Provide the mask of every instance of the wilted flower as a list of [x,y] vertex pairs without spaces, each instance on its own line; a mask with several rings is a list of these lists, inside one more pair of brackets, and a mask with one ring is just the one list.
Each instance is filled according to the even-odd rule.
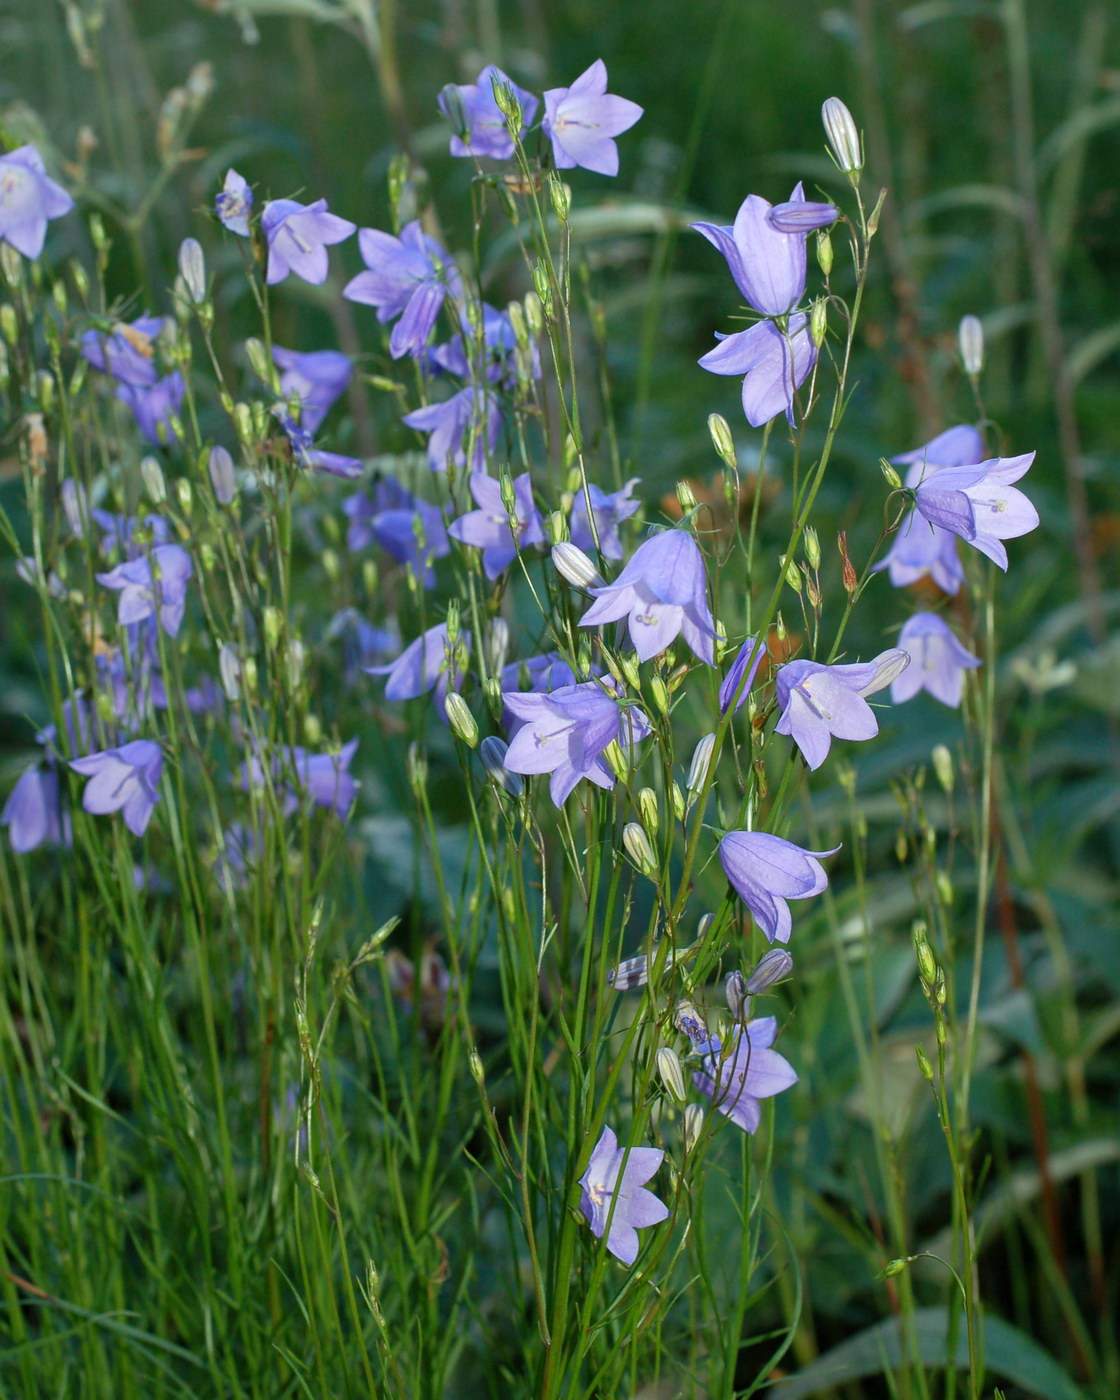
[[615,777],[601,755],[615,739],[627,749],[650,733],[649,723],[640,708],[621,706],[603,683],[591,681],[561,687],[547,694],[504,691],[502,697],[506,709],[518,723],[505,757],[505,766],[511,771],[527,775],[550,773],[550,799],[560,808],[582,777],[607,790],[614,788]]
[[1032,452],[1011,458],[992,458],[973,466],[950,467],[937,471],[923,480],[915,489],[915,507],[929,523],[964,539],[1006,571],[1009,562],[1002,540],[1020,536],[1036,528],[1039,522],[1037,510],[1026,496],[1010,485],[1028,472],[1036,454]]
[[488,390],[468,386],[448,399],[422,407],[403,416],[401,422],[419,431],[430,433],[427,449],[428,462],[431,469],[438,472],[446,471],[449,461],[460,467],[467,465],[467,455],[469,450],[471,471],[484,470],[488,452],[493,449],[501,429],[502,417],[496,396]]
[[494,95],[494,82],[509,86],[521,108],[523,119],[520,135],[524,133],[525,126],[532,123],[539,105],[539,98],[517,86],[497,65],[490,64],[483,69],[475,84],[453,86],[456,99],[455,112],[446,89],[439,95],[438,107],[455,128],[460,118],[464,124],[462,134],[457,129],[451,137],[450,154],[460,157],[487,157],[504,160],[514,154],[514,141],[509,133],[505,118]]
[[703,1070],[694,1072],[693,1081],[697,1088],[712,1100],[713,1106],[746,1132],[755,1133],[760,1121],[760,1099],[775,1095],[797,1083],[797,1075],[785,1058],[771,1048],[777,1032],[777,1021],[767,1016],[737,1027],[727,1055],[711,1054],[706,1057]]
[[[513,480],[514,502],[512,513],[506,510],[499,481],[482,472],[474,472],[470,478],[470,490],[479,508],[464,514],[448,526],[448,535],[462,543],[482,550],[483,567],[488,578],[495,579],[511,564],[519,552],[545,541],[541,518],[533,499],[530,473],[524,473]],[[511,514],[517,526],[516,539],[511,528]]]
[[763,321],[743,331],[724,336],[716,334],[720,343],[697,362],[712,373],[723,375],[743,375],[742,400],[745,415],[753,427],[762,426],[783,411],[791,422],[796,392],[812,370],[818,352],[809,331],[809,317],[797,314],[790,316],[784,333],[772,320]]
[[370,675],[388,675],[385,698],[392,701],[411,699],[434,690],[437,712],[445,719],[444,701],[449,688],[459,689],[463,678],[463,669],[470,646],[469,634],[461,634],[454,648],[449,640],[446,622],[430,628],[407,647],[396,660],[386,665],[364,668]]
[[46,175],[43,161],[35,147],[27,144],[0,156],[0,237],[28,259],[39,258],[45,239],[47,221],[63,215],[73,208],[74,201],[62,187]]
[[835,854],[840,848],[819,852],[807,851],[784,839],[768,833],[751,831],[731,831],[723,837],[719,846],[719,857],[729,880],[769,941],[785,943],[789,939],[792,923],[787,900],[808,898],[822,892],[827,887],[827,879],[819,858]]
[[422,232],[419,220],[413,220],[402,229],[400,237],[366,227],[359,231],[359,246],[368,270],[356,275],[343,289],[343,296],[352,301],[373,306],[382,325],[400,317],[390,336],[390,351],[394,359],[423,350],[445,298],[461,296],[461,282],[453,260],[437,241]]
[[114,323],[111,330],[92,329],[83,333],[79,342],[79,351],[88,362],[102,372],[107,372],[122,383],[145,387],[153,386],[158,378],[155,361],[155,342],[163,327],[164,318],[156,316],[144,316],[130,323]]
[[559,170],[580,167],[608,176],[617,176],[619,162],[617,147],[613,139],[633,126],[643,114],[643,108],[630,100],[607,93],[607,69],[602,60],[596,60],[570,87],[546,90],[544,94],[545,107],[542,128],[551,141],[554,164]]
[[792,661],[779,670],[776,685],[777,699],[782,712],[774,732],[792,736],[812,770],[820,767],[829,752],[832,737],[853,740],[869,740],[879,732],[876,716],[864,697],[888,686],[910,663],[905,651],[891,648],[867,663],[828,665],[807,660]]
[[[719,694],[719,706],[721,714],[726,714],[734,697],[738,696],[735,706],[737,712],[747,698],[757,670],[767,652],[765,643],[748,635],[720,687]],[[751,666],[747,674],[748,661]]]
[[588,516],[587,495],[591,501],[591,512],[598,540],[598,550],[604,558],[621,559],[624,555],[618,532],[618,524],[634,515],[641,502],[632,498],[632,491],[639,479],[631,478],[618,492],[608,493],[589,483],[585,492],[582,487],[573,494],[570,522],[571,542],[581,550],[590,551],[597,547]]
[[227,171],[222,191],[215,197],[215,213],[225,228],[242,237],[249,237],[249,219],[253,205],[253,193],[245,179],[233,168]]
[[282,281],[292,272],[309,283],[319,285],[327,279],[329,263],[326,247],[343,241],[355,232],[356,224],[328,212],[327,200],[320,199],[307,206],[289,198],[267,202],[262,213],[261,228],[267,241],[269,251],[266,280],[271,285]]
[[310,433],[315,434],[329,410],[345,391],[350,381],[352,369],[350,359],[340,351],[328,350],[301,353],[278,346],[272,346],[272,360],[283,372],[280,379],[280,391],[286,399],[297,398],[300,403],[300,424]]
[[903,703],[924,689],[947,706],[958,707],[961,699],[964,671],[981,666],[981,661],[970,653],[957,639],[941,617],[927,612],[919,612],[911,617],[902,628],[899,637],[899,646],[911,655],[911,665],[891,683],[891,696],[894,703]]
[[185,609],[186,585],[193,572],[192,561],[187,551],[179,545],[167,544],[153,548],[150,555],[120,564],[110,571],[96,574],[97,581],[120,594],[118,605],[118,621],[123,627],[140,622],[152,616],[158,608],[160,622],[165,632],[172,637],[178,635]]
[[72,770],[90,779],[83,792],[82,805],[88,813],[98,815],[122,810],[125,822],[131,832],[138,837],[144,833],[159,795],[156,789],[162,773],[163,755],[158,743],[148,740],[136,740],[114,748],[69,761]]
[[581,1197],[580,1207],[594,1234],[600,1239],[606,1234],[606,1247],[617,1259],[630,1266],[636,1261],[639,1245],[637,1230],[660,1223],[668,1217],[668,1208],[644,1187],[660,1167],[665,1153],[660,1149],[635,1147],[628,1150],[619,1147],[616,1134],[605,1125],[580,1181]]
[[713,664],[714,626],[708,600],[703,557],[693,537],[683,530],[669,530],[658,533],[640,545],[615,582],[592,590],[596,600],[580,621],[580,626],[596,626],[628,616],[629,633],[639,660],[644,661],[667,648],[680,632],[695,654],[708,665]]

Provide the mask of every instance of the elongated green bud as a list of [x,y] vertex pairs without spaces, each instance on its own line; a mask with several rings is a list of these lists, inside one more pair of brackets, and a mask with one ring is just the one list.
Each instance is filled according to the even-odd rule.
[[816,240],[816,254],[819,267],[826,278],[830,275],[832,269],[834,257],[831,237],[827,229],[822,229],[817,231]]
[[727,466],[733,469],[737,468],[737,460],[732,433],[728,421],[722,414],[713,413],[708,416],[708,426],[713,445],[717,453]]
[[665,681],[660,674],[655,673],[650,682],[650,690],[654,704],[659,713],[663,715],[668,714],[670,702],[670,694]]
[[479,733],[478,726],[465,700],[456,692],[450,691],[445,699],[445,714],[452,732],[471,749],[477,748],[479,741]]
[[686,1106],[683,1116],[683,1124],[682,1133],[686,1155],[691,1153],[696,1147],[702,1134],[704,1122],[704,1110],[700,1105],[693,1103]]
[[983,367],[984,359],[984,336],[982,323],[975,315],[966,315],[960,322],[958,333],[959,349],[964,370],[971,378],[979,375]]
[[140,470],[145,489],[149,499],[154,504],[161,504],[167,500],[167,489],[161,466],[157,458],[146,454],[140,461]]
[[810,315],[810,337],[818,350],[824,343],[827,333],[827,317],[828,305],[826,297],[819,297],[813,303]]
[[915,1051],[920,1071],[927,1082],[932,1083],[934,1077],[932,1065],[926,1052],[921,1045],[915,1045]]
[[885,479],[892,490],[899,490],[902,486],[902,481],[896,469],[886,459],[881,458],[879,463],[880,469]]
[[954,770],[952,756],[949,749],[944,744],[937,744],[931,752],[931,758],[935,774],[941,787],[947,794],[951,794],[954,784]]
[[678,1104],[684,1104],[687,1097],[682,1066],[679,1055],[671,1047],[663,1046],[658,1049],[655,1059],[658,1072],[665,1089]]
[[622,844],[627,855],[642,874],[652,879],[657,877],[658,871],[657,861],[648,836],[642,825],[637,822],[630,822],[625,825],[622,835]]
[[654,790],[648,787],[643,787],[638,794],[638,806],[644,828],[651,838],[657,835],[660,823],[660,816],[657,796]]
[[696,801],[707,782],[711,767],[716,735],[711,733],[702,737],[698,742],[693,752],[686,785],[688,799],[687,804],[689,808]]
[[604,750],[602,756],[613,775],[620,781],[626,781],[629,776],[630,768],[627,758],[617,739],[613,739]]

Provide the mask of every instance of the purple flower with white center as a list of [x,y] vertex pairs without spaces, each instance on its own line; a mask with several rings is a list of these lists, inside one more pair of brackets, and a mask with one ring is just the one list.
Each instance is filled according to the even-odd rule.
[[79,342],[79,351],[86,360],[98,370],[109,373],[121,383],[150,388],[156,384],[155,343],[164,325],[164,317],[144,316],[130,323],[115,323],[110,330],[91,329],[83,333]]
[[817,350],[810,335],[808,317],[798,314],[790,316],[784,333],[773,321],[761,321],[746,330],[725,335],[716,334],[720,343],[697,362],[712,373],[723,375],[743,375],[742,402],[745,415],[752,427],[762,426],[784,411],[792,426],[794,401],[797,391],[810,373],[817,359]]
[[[782,232],[771,220],[772,205],[758,195],[749,195],[742,203],[732,226],[721,226],[705,222],[696,223],[690,226],[702,234],[725,258],[733,278],[748,305],[766,316],[782,316],[792,310],[803,297],[806,274],[806,232]],[[783,212],[779,219],[784,222],[794,219],[789,206],[805,205],[802,185],[798,182],[786,204],[779,207]]]
[[615,582],[591,591],[596,600],[580,621],[580,626],[596,626],[628,616],[629,633],[639,660],[645,661],[667,648],[680,632],[699,659],[712,666],[714,626],[708,600],[703,557],[693,537],[681,529],[662,531],[640,545]]
[[233,168],[227,171],[222,191],[215,197],[215,212],[218,219],[227,230],[241,237],[250,237],[249,219],[254,201],[253,193],[246,180]]
[[449,639],[446,624],[438,624],[428,630],[413,642],[390,664],[364,668],[370,675],[388,675],[384,698],[391,701],[404,701],[433,691],[437,712],[446,723],[445,700],[449,689],[458,690],[462,683],[470,642],[470,636],[462,632],[454,649]]
[[955,708],[960,706],[965,671],[979,667],[982,663],[961,644],[941,617],[927,612],[920,612],[913,615],[902,628],[899,637],[899,646],[911,656],[911,664],[891,685],[891,699],[897,704],[907,701],[924,689],[944,704]]
[[[504,84],[511,89],[522,109],[523,121],[519,136],[524,136],[525,126],[533,122],[540,99],[516,85],[497,65],[490,64],[483,69],[475,84],[454,86],[466,127],[462,136],[458,133],[451,135],[450,154],[459,157],[487,157],[504,160],[514,154],[514,142],[508,131],[505,117],[498,106],[494,93],[494,81]],[[454,125],[459,121],[445,95],[441,92],[438,102],[439,110]]]
[[604,683],[590,681],[562,687],[547,694],[503,691],[503,704],[517,722],[504,762],[507,770],[527,775],[550,773],[550,797],[559,809],[582,777],[605,789],[613,789],[616,779],[601,755],[616,738],[625,751],[650,733],[649,721],[640,709],[621,706]]
[[193,572],[192,561],[187,551],[179,545],[170,544],[155,547],[150,554],[119,565],[109,572],[96,574],[97,581],[120,594],[118,605],[118,623],[123,626],[140,622],[152,616],[158,608],[160,624],[168,636],[177,636],[185,611],[186,585]]
[[483,567],[488,578],[495,579],[513,562],[518,553],[533,545],[542,544],[544,540],[541,518],[533,499],[530,474],[525,472],[513,480],[514,504],[512,515],[517,527],[516,537],[511,527],[511,516],[502,500],[500,482],[483,472],[474,472],[470,479],[470,489],[479,509],[464,514],[448,526],[448,535],[462,543],[482,550]]
[[269,249],[266,279],[270,285],[283,281],[291,272],[313,285],[321,285],[327,279],[329,263],[326,246],[341,242],[355,232],[356,224],[328,212],[327,200],[320,199],[307,206],[289,198],[267,202],[262,213],[261,224]]
[[731,831],[723,837],[719,846],[719,858],[730,882],[769,941],[788,943],[792,924],[787,900],[808,898],[821,893],[829,883],[819,859],[835,854],[841,847],[826,851],[807,851],[784,839],[765,832]]
[[66,214],[74,205],[73,199],[61,186],[46,175],[44,162],[34,146],[27,144],[0,156],[0,237],[28,259],[37,259],[42,252],[48,221]]
[[427,448],[428,464],[436,472],[446,471],[449,460],[459,467],[466,465],[469,450],[471,471],[478,472],[484,469],[488,453],[493,450],[501,430],[502,416],[497,399],[491,392],[468,386],[446,400],[428,405],[403,416],[401,421],[416,430],[430,434]]
[[417,219],[404,226],[399,237],[366,227],[359,231],[360,250],[368,270],[354,276],[342,291],[345,299],[374,306],[382,325],[399,318],[390,336],[390,352],[394,358],[423,351],[446,296],[461,297],[461,283],[454,261],[436,240],[424,234]]
[[156,789],[162,773],[163,755],[158,743],[148,740],[136,740],[120,746],[70,761],[69,768],[90,780],[83,791],[82,804],[85,811],[94,815],[108,814],[121,810],[129,830],[138,837],[144,833],[159,795]]
[[281,425],[287,437],[294,457],[308,470],[321,471],[344,479],[351,480],[361,475],[364,470],[362,460],[322,450],[315,447],[311,432],[296,422],[282,405],[276,405],[272,412]]
[[601,59],[595,61],[570,87],[546,90],[544,94],[545,108],[542,129],[551,142],[554,163],[557,169],[583,168],[608,176],[618,175],[619,159],[615,138],[633,126],[643,114],[643,108],[630,100],[607,93],[607,68]]
[[433,561],[449,554],[450,549],[443,511],[407,490],[392,478],[383,478],[377,485],[375,493],[359,492],[343,501],[343,510],[350,520],[347,535],[347,548],[354,553],[376,543],[399,562],[411,567],[427,589],[435,584]]
[[[738,695],[735,707],[736,713],[747,698],[757,670],[767,652],[766,644],[748,635],[720,687],[719,694],[719,706],[721,714],[726,714],[733,698]],[[746,669],[750,662],[749,675]]]
[[344,393],[349,385],[352,369],[350,358],[338,351],[326,350],[302,353],[274,345],[272,352],[273,361],[281,370],[280,389],[285,398],[297,397],[301,405],[300,419],[302,427],[312,435],[317,431],[329,410]]
[[906,652],[892,648],[866,663],[827,665],[807,660],[794,660],[779,669],[776,684],[777,699],[782,712],[774,732],[792,736],[811,770],[819,768],[828,755],[833,737],[851,740],[867,740],[878,734],[878,724],[874,712],[864,697],[889,686],[910,662]]
[[185,385],[181,372],[176,370],[148,386],[136,385],[125,382],[118,385],[116,397],[131,408],[138,427],[148,443],[153,446],[165,446],[175,441],[177,436],[172,418],[178,415],[185,396]]
[[636,1261],[639,1245],[637,1230],[655,1225],[668,1218],[669,1210],[645,1185],[657,1172],[665,1155],[661,1149],[633,1147],[628,1150],[619,1147],[616,1134],[606,1125],[592,1153],[585,1174],[580,1178],[581,1194],[580,1208],[597,1238],[606,1237],[606,1248],[624,1264],[631,1265]]
[[760,1123],[760,1099],[773,1096],[796,1084],[798,1076],[785,1058],[771,1048],[777,1033],[777,1022],[773,1016],[754,1020],[736,1029],[727,1055],[709,1055],[705,1061],[705,1068],[694,1073],[693,1080],[697,1088],[712,1100],[713,1106],[747,1133],[755,1133]]
[[960,537],[984,554],[1005,572],[1008,566],[1008,557],[1002,541],[1028,533],[1040,524],[1037,510],[1026,496],[1011,485],[1027,472],[1034,461],[1035,452],[1014,457],[989,459],[976,465],[943,468],[926,477],[915,489],[915,507],[930,524]]
[[[639,479],[631,478],[618,492],[606,493],[593,484],[588,484],[587,491],[591,501],[591,511],[598,537],[598,550],[604,558],[621,559],[624,553],[618,533],[618,524],[634,515],[640,507],[640,501],[632,499],[632,491]],[[589,554],[596,546],[588,516],[586,495],[582,487],[574,493],[570,519],[570,541]]]
[[25,771],[17,781],[0,813],[0,825],[6,826],[13,851],[20,854],[30,852],[47,840],[57,845],[69,844],[69,824],[62,811],[58,773],[51,767],[33,766]]

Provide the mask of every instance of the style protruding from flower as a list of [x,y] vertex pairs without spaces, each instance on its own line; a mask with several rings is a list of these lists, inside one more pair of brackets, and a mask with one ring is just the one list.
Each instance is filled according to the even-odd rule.
[[776,684],[777,699],[782,712],[774,732],[791,736],[811,769],[818,769],[828,755],[833,737],[851,740],[867,740],[878,734],[878,724],[874,712],[864,698],[890,685],[910,663],[906,651],[891,648],[867,663],[828,665],[807,660],[795,660],[779,669]]
[[233,168],[227,171],[222,191],[215,197],[215,212],[218,219],[227,230],[241,237],[250,237],[249,221],[254,201],[253,193],[246,180]]
[[736,1027],[726,1054],[713,1052],[704,1058],[703,1069],[693,1073],[695,1087],[711,1099],[714,1107],[747,1133],[755,1133],[760,1123],[760,1100],[777,1094],[797,1083],[798,1076],[786,1059],[771,1048],[777,1033],[777,1023],[775,1017],[764,1017]]
[[44,162],[34,146],[27,144],[0,156],[0,238],[28,259],[37,259],[42,252],[48,222],[69,212],[75,206],[72,197],[56,182],[46,175]]
[[651,732],[646,715],[637,707],[622,707],[610,692],[606,682],[589,681],[560,687],[547,694],[503,691],[501,700],[517,724],[504,759],[507,770],[525,775],[550,773],[550,798],[560,808],[582,777],[602,788],[612,790],[617,780],[602,755],[615,739],[627,750]]
[[606,1238],[606,1248],[625,1265],[632,1265],[637,1257],[639,1245],[637,1230],[658,1224],[668,1218],[668,1208],[645,1185],[657,1172],[665,1155],[661,1149],[633,1147],[628,1150],[619,1146],[616,1133],[605,1125],[584,1174],[580,1179],[581,1195],[580,1207],[595,1237]]
[[723,837],[719,846],[719,858],[730,882],[770,942],[787,943],[790,937],[792,922],[787,900],[808,898],[823,892],[829,882],[819,860],[837,853],[840,847],[825,851],[808,851],[783,838],[765,832],[731,831]]
[[1028,533],[1040,524],[1037,510],[1026,496],[1011,485],[1027,473],[1034,460],[1035,452],[1009,458],[993,458],[972,466],[944,468],[927,477],[915,490],[915,508],[930,524],[965,540],[1005,571],[1008,566],[1008,555],[1002,541]]
[[596,601],[580,621],[580,627],[597,626],[627,617],[630,638],[640,661],[645,661],[665,649],[680,633],[699,659],[709,665],[714,664],[713,645],[715,630],[709,603],[703,557],[693,537],[684,530],[662,531],[640,545],[615,582],[591,591]]
[[607,68],[601,59],[595,61],[570,87],[546,90],[544,94],[545,108],[542,129],[551,142],[554,164],[559,170],[579,167],[608,176],[618,175],[619,159],[615,138],[633,126],[643,114],[643,108],[630,100],[607,93]]
[[898,645],[911,656],[911,665],[891,683],[891,699],[897,704],[910,700],[923,689],[947,706],[960,707],[965,671],[979,667],[983,663],[962,645],[942,618],[932,613],[920,612],[913,615],[901,629]]
[[[474,472],[470,478],[470,490],[479,508],[461,516],[446,529],[449,536],[482,551],[483,568],[488,578],[495,579],[513,562],[519,552],[531,546],[545,543],[541,518],[533,499],[530,473],[523,473],[512,481],[514,497],[512,510],[508,510],[502,498],[501,482],[483,472]],[[511,527],[511,516],[517,526],[516,539]]]
[[366,227],[359,231],[359,248],[368,269],[352,278],[342,291],[345,299],[376,307],[378,321],[384,324],[397,320],[390,337],[390,352],[394,358],[417,354],[425,347],[446,296],[461,297],[461,280],[452,258],[435,239],[423,233],[419,220],[413,220],[402,229],[400,237]]
[[157,789],[163,766],[163,754],[158,743],[148,740],[136,740],[123,745],[69,761],[72,770],[90,779],[83,792],[82,803],[84,810],[93,815],[109,814],[120,810],[129,829],[136,837],[144,834],[159,795]]
[[267,282],[271,285],[283,281],[291,272],[314,286],[326,282],[329,268],[327,246],[343,241],[356,231],[356,224],[328,212],[327,200],[320,199],[307,206],[289,198],[266,203],[261,218],[261,227],[268,244]]
[[[539,98],[516,85],[497,65],[489,64],[481,71],[475,84],[463,85],[449,85],[455,96],[454,102],[447,87],[438,98],[439,109],[453,126],[449,152],[456,157],[488,157],[496,159],[507,159],[514,154],[514,141],[508,130],[506,119],[495,97],[494,82],[506,85],[520,104],[523,120],[519,136],[523,136],[526,125],[531,124],[539,106]],[[463,130],[456,129],[461,120]]]

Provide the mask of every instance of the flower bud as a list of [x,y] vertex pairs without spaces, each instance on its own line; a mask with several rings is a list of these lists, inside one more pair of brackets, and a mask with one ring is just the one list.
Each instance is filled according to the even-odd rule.
[[649,969],[649,959],[644,954],[622,961],[607,973],[607,982],[617,991],[627,991],[646,985],[648,981]]
[[167,500],[167,491],[162,469],[158,460],[149,454],[141,458],[140,467],[141,475],[147,495],[153,504],[161,504]]
[[660,714],[665,715],[669,712],[670,698],[668,688],[664,680],[660,675],[655,673],[650,681],[650,692],[655,706]]
[[535,337],[539,337],[543,329],[544,323],[544,313],[541,299],[538,293],[534,290],[527,293],[523,301],[527,326],[531,334]]
[[658,1073],[666,1090],[678,1104],[685,1104],[686,1094],[683,1071],[679,1056],[671,1047],[663,1046],[658,1049],[655,1057]]
[[627,759],[617,739],[613,739],[604,749],[602,756],[608,767],[617,780],[625,782],[629,778],[630,767]]
[[815,572],[820,569],[821,554],[819,538],[815,528],[810,525],[806,527],[804,534],[805,557],[811,569]]
[[285,653],[285,664],[290,688],[294,691],[298,689],[303,678],[306,665],[307,653],[304,644],[297,638],[289,641]]
[[233,501],[237,490],[232,457],[225,447],[218,445],[211,449],[208,458],[207,467],[210,480],[215,497],[220,505],[227,506]]
[[483,1062],[477,1047],[472,1046],[468,1054],[468,1068],[477,1085],[482,1089],[485,1079],[485,1074]]
[[676,496],[682,512],[687,516],[697,508],[697,501],[691,484],[685,480],[679,480],[676,484]]
[[638,793],[638,805],[644,828],[651,838],[657,835],[660,822],[660,816],[657,796],[653,789],[644,786]]
[[908,1260],[901,1258],[897,1258],[890,1261],[884,1268],[882,1272],[882,1277],[887,1278],[895,1277],[902,1272],[907,1267]]
[[[18,339],[18,321],[14,307],[10,303],[6,303],[0,307],[0,332],[7,344],[14,347]],[[5,242],[2,246],[6,248],[8,246]]]
[[824,343],[827,333],[827,315],[828,307],[827,298],[819,297],[813,301],[810,316],[810,337],[818,350]]
[[686,814],[686,803],[683,791],[678,783],[674,781],[670,793],[671,801],[675,818],[680,821],[684,821]]
[[473,749],[478,746],[479,740],[478,726],[466,702],[461,695],[454,691],[447,693],[444,703],[445,714],[452,732],[469,747]]
[[943,744],[937,744],[931,752],[931,759],[936,777],[942,788],[947,794],[951,794],[954,786],[954,770],[952,756],[949,749]]
[[626,654],[617,658],[619,670],[626,683],[634,690],[640,690],[640,677],[636,657],[630,654]]
[[470,125],[458,85],[449,82],[441,89],[437,102],[438,108],[446,118],[454,134],[465,144],[470,131]]
[[802,584],[801,575],[794,560],[789,556],[782,554],[779,559],[785,580],[789,587],[798,594],[801,594]]
[[738,1022],[744,1021],[749,1014],[750,1004],[746,981],[741,971],[735,970],[727,974],[725,981],[725,998],[733,1019]]
[[267,646],[271,649],[275,649],[283,632],[284,620],[282,612],[273,605],[269,605],[264,608],[262,618],[264,635]]
[[879,462],[880,469],[887,483],[893,491],[902,488],[902,481],[898,473],[892,465],[885,458],[881,458]]
[[417,740],[409,744],[406,761],[406,774],[410,785],[415,793],[423,793],[426,787],[428,772],[428,764],[421,745]]
[[737,467],[737,457],[730,427],[728,421],[722,414],[713,413],[708,416],[708,426],[713,445],[717,453],[727,466],[733,469]]
[[622,835],[623,848],[633,863],[642,874],[656,880],[658,873],[657,861],[650,840],[641,824],[637,822],[629,822],[624,827]]
[[831,97],[823,103],[821,116],[829,146],[839,169],[850,176],[859,174],[863,166],[862,144],[858,130],[849,110],[839,98]]
[[915,1045],[915,1051],[920,1071],[925,1079],[932,1084],[933,1080],[933,1069],[927,1054],[921,1045]]
[[694,1103],[686,1106],[683,1115],[683,1127],[682,1132],[685,1153],[689,1154],[694,1150],[700,1138],[703,1128],[705,1115],[703,1108],[699,1105]]
[[554,544],[551,551],[552,562],[557,572],[572,586],[584,591],[605,586],[605,582],[588,555],[569,540],[565,539]]
[[553,545],[568,541],[569,537],[568,520],[563,510],[554,510],[548,516],[545,523],[545,531],[548,538]]
[[920,974],[924,983],[931,986],[935,980],[938,969],[932,950],[926,938],[926,926],[920,922],[915,924],[913,932],[913,937]]
[[556,171],[551,169],[548,174],[548,181],[550,198],[554,212],[561,223],[567,223],[570,214],[571,204],[571,191]]
[[686,785],[687,795],[687,808],[691,808],[705,786],[710,772],[716,735],[711,733],[702,737],[698,742],[693,752]]
[[982,323],[975,315],[966,315],[960,321],[958,333],[959,349],[965,373],[974,378],[982,371],[984,359],[984,337]]
[[197,305],[205,300],[206,292],[206,272],[204,254],[201,246],[195,238],[187,238],[181,243],[178,256],[179,271],[184,285],[191,301]]
[[822,229],[817,232],[816,241],[816,251],[817,261],[822,273],[826,278],[830,275],[833,264],[833,248],[830,234],[827,229]]
[[189,480],[181,478],[175,482],[180,509],[185,516],[190,516],[193,503],[193,489]]
[[318,747],[322,740],[323,734],[322,724],[317,715],[308,713],[303,719],[303,736],[306,743],[313,747]]
[[240,699],[241,691],[242,663],[235,648],[227,643],[223,643],[219,650],[219,674],[223,692],[231,703]]
[[276,373],[276,368],[261,340],[255,337],[249,337],[245,343],[245,350],[251,368],[256,376],[266,384],[275,392],[279,393],[279,383]]
[[[532,271],[533,288],[539,301],[543,317],[551,320],[553,313],[553,291],[549,278],[547,266],[539,257],[534,263]],[[527,313],[529,308],[527,300]]]
[[513,797],[519,797],[523,791],[524,785],[521,775],[512,772],[505,767],[505,757],[508,747],[506,743],[496,736],[489,736],[482,740],[479,750],[480,760],[488,776]]
[[786,948],[775,947],[768,950],[760,959],[746,982],[746,991],[754,995],[761,994],[778,983],[785,980],[791,975],[793,967],[793,958]]
[[63,511],[72,534],[77,538],[83,538],[85,524],[89,514],[88,498],[82,484],[73,478],[65,478],[60,485],[60,498]]

